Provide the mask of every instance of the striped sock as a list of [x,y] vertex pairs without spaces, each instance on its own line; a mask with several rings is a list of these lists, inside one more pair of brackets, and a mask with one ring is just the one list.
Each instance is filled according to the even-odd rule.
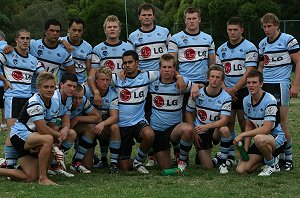
[[118,161],[119,151],[120,149],[121,141],[115,141],[111,140],[109,145],[111,156],[111,163],[116,163],[117,165]]
[[187,161],[188,156],[193,144],[193,142],[188,142],[184,140],[181,139],[180,142],[180,153],[179,160],[183,161]]

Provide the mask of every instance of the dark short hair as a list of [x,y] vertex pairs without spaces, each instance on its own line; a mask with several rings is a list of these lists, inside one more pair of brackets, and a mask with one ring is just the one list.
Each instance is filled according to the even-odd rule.
[[253,70],[252,70],[247,74],[246,79],[251,78],[258,77],[260,83],[264,82],[263,81],[263,76],[262,72],[259,71],[255,69]]
[[155,14],[155,9],[153,5],[148,3],[143,3],[145,4],[140,5],[138,9],[138,15],[140,15],[142,10],[152,10],[154,16]]
[[227,21],[227,25],[239,25],[242,29],[244,26],[242,19],[237,17],[232,17]]
[[49,20],[45,22],[44,27],[44,31],[47,31],[49,29],[50,25],[59,26],[61,29],[61,24],[58,20],[54,19],[49,19]]
[[77,24],[82,24],[83,28],[84,26],[84,20],[80,18],[71,18],[69,21],[68,27],[70,28],[74,22]]
[[185,9],[184,14],[184,19],[185,19],[187,14],[196,13],[197,13],[199,18],[201,18],[201,13],[200,9],[198,9],[194,7],[187,7],[189,8]]
[[69,80],[70,81],[78,83],[78,79],[76,75],[76,74],[71,73],[69,72],[65,72],[62,76],[60,82],[64,84],[65,82]]
[[132,56],[132,57],[135,61],[139,61],[139,57],[136,51],[132,50],[127,50],[129,51],[125,51],[122,56],[122,60],[124,56]]

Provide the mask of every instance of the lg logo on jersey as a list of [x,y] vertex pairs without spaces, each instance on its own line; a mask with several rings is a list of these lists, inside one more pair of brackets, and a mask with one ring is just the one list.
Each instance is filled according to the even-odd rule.
[[[146,46],[142,48],[141,51],[141,56],[144,58],[149,58],[151,56],[152,52],[150,47]],[[156,54],[162,54],[164,52],[163,47],[159,47],[157,48],[153,48],[153,53]]]
[[166,101],[162,98],[164,97],[158,96],[157,95],[154,99],[154,103],[156,107],[161,107],[165,105],[168,106],[177,106],[178,104],[178,100],[166,100]]
[[123,89],[120,93],[120,97],[121,101],[129,101],[131,98],[133,93],[133,98],[136,99],[140,98],[144,98],[145,94],[144,95],[144,91],[136,92],[131,93],[129,90],[125,89]]
[[269,55],[264,55],[264,64],[267,65],[271,62],[282,61],[283,59],[283,57],[272,57],[271,59],[267,56]]
[[224,65],[224,70],[226,74],[230,73],[232,68],[233,70],[234,71],[239,71],[243,70],[243,69],[241,64],[233,64],[232,66],[230,62],[226,62]]

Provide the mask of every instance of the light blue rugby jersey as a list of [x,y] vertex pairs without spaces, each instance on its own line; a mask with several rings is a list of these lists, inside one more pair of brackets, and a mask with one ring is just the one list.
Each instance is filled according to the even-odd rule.
[[35,93],[27,102],[22,110],[19,115],[16,123],[12,126],[10,136],[11,137],[14,135],[18,135],[19,137],[25,141],[31,132],[36,132],[37,130],[34,121],[40,120],[44,120],[47,122],[45,123],[51,122],[55,122],[59,109],[58,103],[57,103],[52,97],[50,106],[46,106],[42,100],[39,94]]
[[290,83],[290,76],[292,69],[292,60],[290,55],[299,51],[299,44],[297,40],[292,36],[288,34],[284,33],[280,33],[274,41],[270,42],[267,37],[262,40],[259,44],[259,52],[260,60],[264,61],[263,75],[264,79],[264,83],[280,83],[278,82],[286,83]]
[[[87,82],[87,70],[86,61],[91,59],[92,47],[89,43],[84,40],[81,40],[81,42],[79,45],[75,45],[70,42],[69,37],[63,37],[61,38],[67,41],[72,45],[74,49],[71,53],[75,65],[75,69],[79,84],[83,84]],[[65,67],[64,67],[61,65],[59,69],[58,76],[58,81],[60,81],[61,77],[65,71]]]
[[31,84],[33,75],[37,72],[41,71],[41,70],[38,66],[38,60],[33,56],[29,54],[26,56],[21,55],[16,49],[11,52],[7,54],[0,53],[0,65],[3,71],[4,75],[5,78],[11,83],[12,87],[12,89],[7,89],[4,94],[5,97],[30,98],[32,96],[31,93]]
[[71,114],[70,119],[72,119],[82,114],[87,114],[91,112],[94,108],[94,107],[90,102],[84,94],[83,99],[83,100],[81,104],[75,109],[71,109]]
[[251,66],[253,67],[257,67],[258,61],[258,53],[257,49],[254,44],[247,40],[243,38],[239,44],[233,45],[228,41],[220,46],[217,50],[216,57],[216,65],[222,66],[224,68],[225,76],[224,82],[225,82],[226,87],[230,88],[236,85],[240,80],[246,71],[246,68]]
[[258,103],[254,105],[252,103],[252,97],[250,94],[244,98],[243,103],[244,111],[244,115],[245,119],[251,121],[256,128],[258,128],[262,126],[265,120],[266,121],[270,121],[274,122],[273,129],[271,134],[274,136],[279,136],[279,139],[276,141],[281,141],[285,142],[286,141],[284,133],[280,125],[280,119],[278,114],[277,116],[278,110],[277,101],[273,95],[267,92],[264,92],[262,97]]
[[167,28],[156,25],[155,25],[153,29],[149,31],[144,31],[140,28],[130,34],[128,39],[128,43],[130,43],[139,56],[139,67],[141,70],[148,71],[158,71],[159,69],[159,59],[162,55],[167,53],[167,47],[171,36],[168,29]]
[[[43,40],[44,39],[35,40],[31,39],[30,46],[30,54],[36,57],[40,63],[40,67],[44,68],[45,71],[52,73],[56,76],[59,69],[61,65],[65,66],[66,67],[73,65],[74,63],[72,56],[63,46],[64,45],[58,45],[52,48],[46,46],[46,45]],[[34,75],[32,81],[32,91],[33,93],[37,92],[36,85],[37,75]]]
[[[154,130],[163,131],[170,127],[174,125],[182,122],[182,114],[183,94],[180,94],[180,90],[176,88],[176,81],[171,83],[166,84],[161,82],[159,78],[157,80],[151,83],[149,87],[149,91],[152,97],[152,113],[150,119],[150,125]],[[187,86],[186,92],[190,91],[192,84],[187,78],[184,78],[184,81]]]
[[91,102],[100,113],[101,117],[102,115],[102,120],[106,120],[110,115],[109,114],[109,110],[117,110],[119,109],[118,104],[118,96],[116,92],[110,86],[104,96],[102,96],[102,102],[101,106],[94,104],[93,99],[94,101],[94,96],[92,92],[88,86],[85,86],[85,95]]
[[174,52],[178,54],[179,72],[185,77],[186,77],[193,82],[198,82],[196,81],[204,82],[208,81],[206,76],[208,69],[209,65],[208,56],[210,54],[215,54],[215,45],[213,40],[211,36],[201,31],[196,34],[190,34],[185,31],[182,31],[172,36],[168,46],[168,51],[172,53]]
[[192,112],[196,111],[196,117],[194,122],[194,126],[204,125],[210,123],[214,122],[220,119],[220,115],[230,116],[231,112],[231,97],[225,90],[221,89],[221,91],[215,96],[210,96],[206,91],[206,87],[199,89],[199,95],[194,99],[189,99],[186,109],[187,111]]
[[72,99],[72,97],[68,97],[66,101],[64,103],[62,100],[61,94],[59,90],[60,89],[56,89],[54,93],[53,98],[56,102],[57,104],[58,102],[59,110],[58,117],[61,117],[66,114],[69,115],[71,115]]
[[98,68],[102,66],[107,66],[111,69],[113,73],[115,73],[119,74],[120,71],[124,69],[122,60],[122,56],[124,52],[129,50],[133,50],[132,46],[125,42],[121,41],[117,44],[113,45],[106,43],[108,42],[103,42],[99,44],[93,48],[92,57],[92,62],[91,67],[94,68]]
[[149,71],[145,72],[140,72],[136,77],[132,78],[126,77],[125,80],[121,80],[115,73],[112,77],[112,82],[114,85],[118,96],[119,102],[119,126],[122,127],[132,126],[136,124],[141,121],[146,121],[144,108],[147,95],[150,83],[158,79],[160,75],[158,71]]

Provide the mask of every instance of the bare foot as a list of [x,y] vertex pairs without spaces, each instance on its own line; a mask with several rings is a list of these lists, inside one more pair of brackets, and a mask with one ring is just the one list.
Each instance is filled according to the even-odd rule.
[[41,179],[39,180],[39,184],[44,185],[58,185],[58,184],[52,181],[47,178],[43,179]]

